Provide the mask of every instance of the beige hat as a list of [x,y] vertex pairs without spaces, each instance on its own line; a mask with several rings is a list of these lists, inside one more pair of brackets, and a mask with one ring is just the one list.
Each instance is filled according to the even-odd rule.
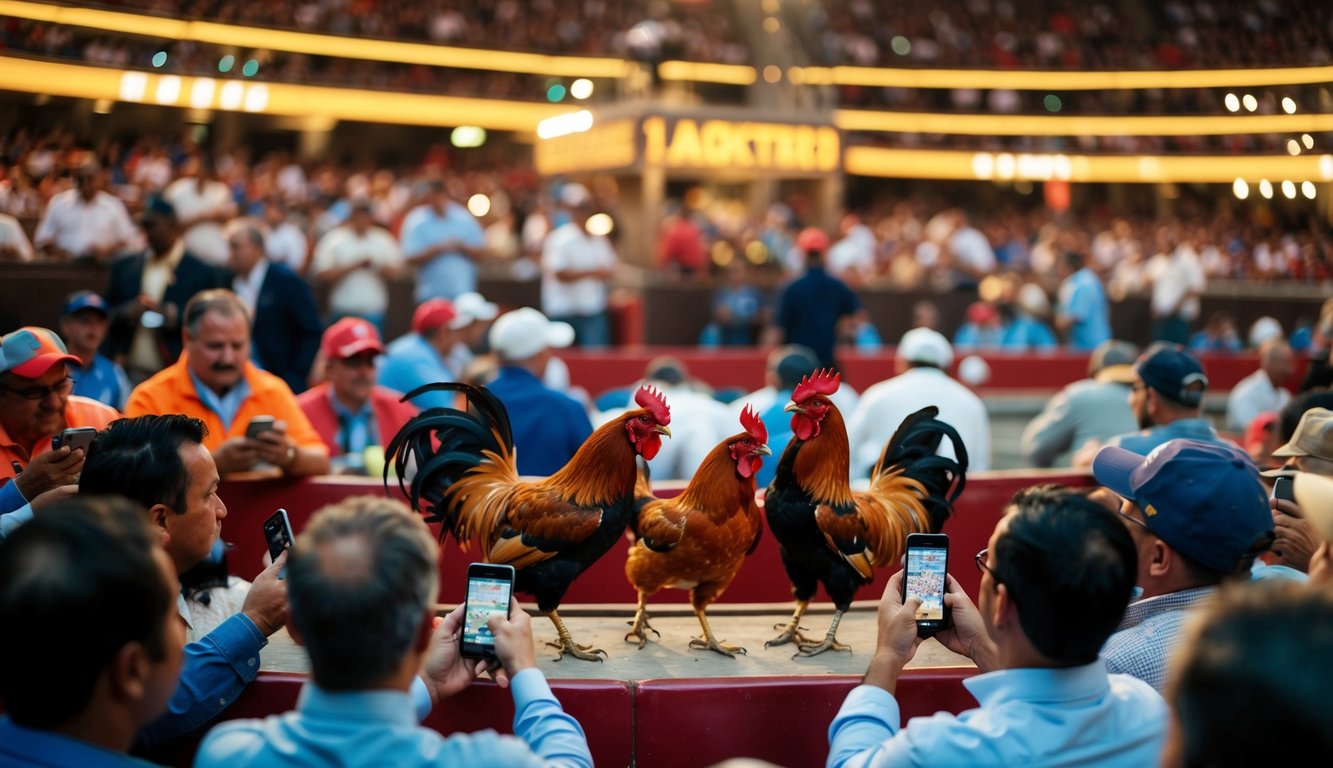
[[1308,456],[1333,461],[1333,412],[1325,408],[1311,408],[1303,414],[1290,441],[1272,452],[1273,457],[1293,457]]
[[1294,478],[1294,494],[1301,511],[1326,542],[1333,544],[1333,478],[1307,473],[1295,473]]

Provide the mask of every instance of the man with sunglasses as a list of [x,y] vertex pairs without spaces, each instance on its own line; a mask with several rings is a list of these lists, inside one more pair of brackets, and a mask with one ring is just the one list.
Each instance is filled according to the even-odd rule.
[[297,399],[300,407],[328,447],[334,472],[364,473],[370,463],[365,460],[367,448],[377,451],[382,459],[383,447],[417,411],[412,404],[400,402],[401,394],[376,384],[376,360],[384,351],[380,336],[374,324],[362,318],[349,316],[337,321],[323,333],[320,350],[326,361],[326,381],[302,393]]
[[85,456],[83,449],[70,450],[67,446],[52,451],[52,438],[68,428],[91,427],[100,430],[120,415],[115,409],[93,400],[71,394],[74,386],[69,365],[80,365],[80,359],[70,353],[57,335],[46,328],[24,327],[0,338],[3,360],[0,370],[0,511],[16,509],[46,491],[73,484],[82,468]]

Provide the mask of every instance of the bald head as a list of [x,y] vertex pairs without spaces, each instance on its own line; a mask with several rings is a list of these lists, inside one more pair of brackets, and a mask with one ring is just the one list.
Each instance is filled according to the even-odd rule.
[[1260,365],[1275,387],[1281,387],[1291,378],[1294,368],[1294,355],[1290,346],[1286,341],[1280,338],[1270,338],[1261,345],[1259,351]]

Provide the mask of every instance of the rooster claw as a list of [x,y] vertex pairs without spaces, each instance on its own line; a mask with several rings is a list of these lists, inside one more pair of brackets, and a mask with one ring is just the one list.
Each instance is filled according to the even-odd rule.
[[652,632],[654,636],[661,638],[660,632],[651,627],[648,621],[648,617],[646,613],[638,613],[632,621],[627,623],[631,626],[630,631],[626,634],[624,638],[626,642],[633,642],[632,638],[637,638],[639,648],[644,648],[648,641],[645,631]]
[[547,642],[546,645],[558,649],[558,654],[554,661],[560,661],[566,654],[585,661],[604,661],[604,657],[610,658],[605,650],[588,645],[583,645],[575,643],[553,642]]
[[806,658],[815,656],[830,650],[851,653],[852,649],[850,645],[837,642],[835,638],[827,635],[821,643],[805,642],[798,642],[799,650],[793,655],[793,659],[798,658]]
[[714,639],[698,638],[693,638],[688,645],[692,649],[711,650],[726,656],[733,658],[738,654],[743,655],[748,655],[744,647],[720,643]]
[[778,624],[773,628],[785,628],[784,632],[771,640],[765,642],[765,648],[796,642],[799,645],[811,644],[811,641],[802,634],[800,630],[805,629],[792,624],[790,625]]

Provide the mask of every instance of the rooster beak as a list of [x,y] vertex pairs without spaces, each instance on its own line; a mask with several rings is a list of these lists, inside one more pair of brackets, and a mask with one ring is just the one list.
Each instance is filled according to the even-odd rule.
[[671,438],[671,432],[667,426],[663,425],[657,425],[654,430],[656,432],[664,435]]
[[792,412],[803,413],[803,410],[801,406],[794,402],[789,402],[784,409],[784,412]]
[[767,444],[760,444],[756,451],[758,454],[770,456],[772,455],[772,451]]

